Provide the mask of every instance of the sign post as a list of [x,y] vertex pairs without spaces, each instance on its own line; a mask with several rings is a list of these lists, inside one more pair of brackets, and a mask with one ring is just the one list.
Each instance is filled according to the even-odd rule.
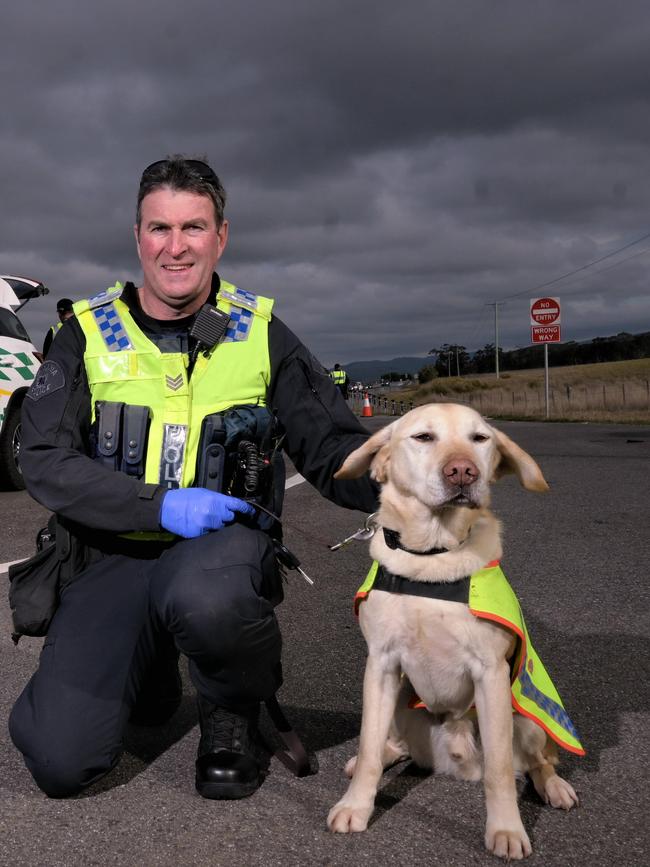
[[531,344],[544,344],[545,392],[545,414],[548,419],[550,412],[549,399],[548,347],[548,343],[559,343],[561,339],[561,311],[559,298],[553,297],[545,297],[541,298],[531,299],[530,315],[531,331]]

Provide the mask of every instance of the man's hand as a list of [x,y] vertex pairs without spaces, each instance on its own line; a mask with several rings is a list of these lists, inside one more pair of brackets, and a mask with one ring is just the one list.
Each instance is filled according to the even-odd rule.
[[163,528],[185,538],[195,538],[211,531],[220,529],[235,519],[235,512],[251,516],[256,513],[254,507],[243,500],[202,488],[181,488],[170,490],[164,495],[161,508],[160,523]]

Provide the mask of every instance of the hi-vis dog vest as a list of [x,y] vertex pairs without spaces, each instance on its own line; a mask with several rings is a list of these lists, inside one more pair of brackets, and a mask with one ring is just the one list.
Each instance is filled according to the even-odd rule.
[[[584,755],[585,751],[580,742],[577,731],[565,710],[559,695],[531,642],[517,597],[496,560],[470,576],[468,605],[472,615],[497,622],[512,632],[517,639],[517,645],[511,664],[511,695],[513,708],[536,723],[563,748],[578,755]],[[366,578],[355,597],[355,612],[372,589],[379,565],[375,560]]]
[[194,481],[202,422],[205,416],[242,404],[265,405],[267,389],[270,381],[270,363],[268,343],[268,326],[274,300],[261,297],[222,281],[217,297],[217,307],[230,315],[230,322],[223,339],[207,358],[199,353],[192,374],[188,379],[188,355],[181,353],[163,353],[142,332],[131,316],[128,307],[120,298],[123,288],[119,283],[91,299],[74,303],[74,311],[86,338],[84,361],[91,394],[93,422],[97,401],[112,401],[149,408],[150,419],[146,450],[144,482],[174,487],[190,487]]

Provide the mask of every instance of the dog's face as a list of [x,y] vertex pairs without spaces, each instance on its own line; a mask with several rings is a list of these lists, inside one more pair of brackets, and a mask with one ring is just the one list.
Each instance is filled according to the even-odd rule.
[[462,405],[441,403],[422,405],[376,433],[361,447],[350,454],[334,477],[339,478],[356,478],[370,468],[372,476],[381,484],[392,484],[402,495],[413,496],[432,509],[459,507],[480,508],[489,504],[489,484],[505,473],[514,472],[527,490],[544,492],[548,487],[536,462],[504,434],[491,426],[473,409]]

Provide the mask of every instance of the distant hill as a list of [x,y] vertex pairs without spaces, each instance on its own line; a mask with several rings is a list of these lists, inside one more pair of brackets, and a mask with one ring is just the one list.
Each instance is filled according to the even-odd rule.
[[351,382],[360,381],[366,384],[379,380],[384,373],[395,372],[416,375],[424,365],[432,364],[434,360],[430,355],[422,357],[401,357],[388,360],[376,360],[360,362],[352,362],[342,365],[348,374]]

